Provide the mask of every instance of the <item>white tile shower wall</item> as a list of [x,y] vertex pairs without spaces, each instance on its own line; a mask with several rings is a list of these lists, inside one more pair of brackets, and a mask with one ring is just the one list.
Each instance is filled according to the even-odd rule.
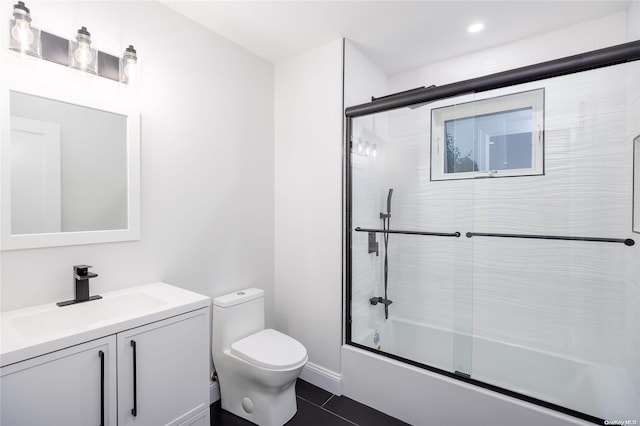
[[[544,86],[546,91],[546,176],[435,182],[429,182],[429,109],[395,112],[390,125],[389,148],[397,154],[388,164],[390,186],[395,190],[394,220],[397,227],[443,231],[520,233],[627,238],[630,227],[630,168],[616,165],[628,163],[630,145],[626,137],[626,82],[629,66],[619,66],[481,94],[487,97]],[[475,335],[564,354],[591,361],[621,364],[624,352],[609,350],[624,343],[625,317],[620,315],[625,306],[627,255],[629,248],[623,245],[553,241],[465,238],[442,241],[435,239],[411,240],[394,236],[390,263],[395,315],[441,327],[451,326],[452,316],[471,308],[474,316],[462,320],[472,324]],[[462,285],[464,281],[473,283],[466,292]]]
[[228,40],[180,15],[158,2],[139,1],[123,2],[53,2],[32,0],[28,4],[36,24],[43,29],[65,37],[72,37],[74,28],[86,25],[93,34],[100,49],[117,55],[130,43],[136,47],[142,68],[141,111],[141,241],[0,252],[2,310],[68,299],[73,295],[72,265],[82,263],[92,264],[99,277],[91,282],[91,293],[99,293],[128,286],[161,280],[212,296],[252,285],[266,289],[268,323],[273,319],[273,65]]

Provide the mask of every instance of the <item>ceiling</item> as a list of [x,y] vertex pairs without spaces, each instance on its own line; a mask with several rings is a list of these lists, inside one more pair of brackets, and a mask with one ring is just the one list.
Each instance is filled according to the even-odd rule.
[[[388,74],[394,74],[426,64],[465,54],[625,10],[630,2],[610,0],[570,1],[566,0],[546,1],[365,1],[241,1],[185,1],[174,0],[162,2],[178,12],[207,27],[271,62],[276,63],[340,37],[347,37],[368,57]],[[475,21],[483,21],[486,26],[484,31],[474,34],[467,33],[466,28]]]

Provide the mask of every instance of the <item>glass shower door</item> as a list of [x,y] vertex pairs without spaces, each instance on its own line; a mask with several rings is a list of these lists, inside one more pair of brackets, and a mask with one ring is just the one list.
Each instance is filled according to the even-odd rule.
[[634,160],[634,141],[640,137],[640,61],[635,61],[352,118],[348,122],[351,145],[348,161],[348,306],[347,343],[599,424],[606,420],[640,422],[640,247],[632,222],[634,199],[640,191],[632,185],[640,167]]
[[631,235],[631,185],[633,172],[630,157],[633,135],[640,132],[638,63],[629,63],[477,94],[476,99],[496,98],[523,91],[544,90],[544,126],[541,136],[532,142],[544,144],[544,173],[539,175],[474,180],[473,267],[473,329],[474,341],[472,378],[532,398],[552,404],[562,411],[582,413],[586,419],[640,419],[640,384],[637,366],[631,367],[638,357],[629,347],[639,340],[628,332],[635,327],[630,320],[637,313],[638,293],[633,290],[638,284],[637,266],[640,260],[636,247],[624,244]]
[[425,142],[429,129],[428,109],[406,108],[352,119],[352,147],[350,155],[351,189],[351,217],[350,336],[350,343],[395,358],[450,374],[460,374],[466,377],[471,372],[471,296],[470,243],[461,245],[461,229],[471,223],[469,197],[473,193],[471,184],[462,189],[468,196],[462,197],[462,191],[447,195],[444,202],[435,204],[431,201],[434,195],[442,192],[442,188],[431,186],[428,166],[430,147]]

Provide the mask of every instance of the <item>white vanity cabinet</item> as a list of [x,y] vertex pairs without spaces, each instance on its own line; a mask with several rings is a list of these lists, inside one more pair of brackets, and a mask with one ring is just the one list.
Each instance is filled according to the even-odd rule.
[[93,425],[115,426],[117,422],[116,409],[116,336],[110,336],[13,364],[2,368],[0,380],[0,425],[9,426],[64,425],[68,426]]
[[118,358],[118,394],[119,418],[118,425],[180,425],[194,415],[208,408],[209,404],[208,361],[208,339],[203,338],[209,331],[208,318],[203,309],[117,334]]
[[[2,338],[0,342],[0,426],[99,426],[205,426],[209,426],[210,298],[162,283],[156,283],[123,291],[103,294],[103,299],[62,308],[44,306],[2,313]],[[113,314],[119,308],[119,313],[112,316],[100,313],[101,308]]]

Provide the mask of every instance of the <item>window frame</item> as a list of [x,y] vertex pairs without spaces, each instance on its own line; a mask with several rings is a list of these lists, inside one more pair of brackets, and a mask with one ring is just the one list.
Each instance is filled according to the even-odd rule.
[[[530,90],[447,105],[431,109],[430,144],[431,142],[430,181],[442,181],[467,179],[528,176],[544,175],[544,100],[545,96],[544,87]],[[452,173],[445,173],[446,154],[445,137],[445,123],[452,120],[468,118],[513,111],[531,108],[533,116],[531,155],[532,164],[530,168],[473,171]]]

